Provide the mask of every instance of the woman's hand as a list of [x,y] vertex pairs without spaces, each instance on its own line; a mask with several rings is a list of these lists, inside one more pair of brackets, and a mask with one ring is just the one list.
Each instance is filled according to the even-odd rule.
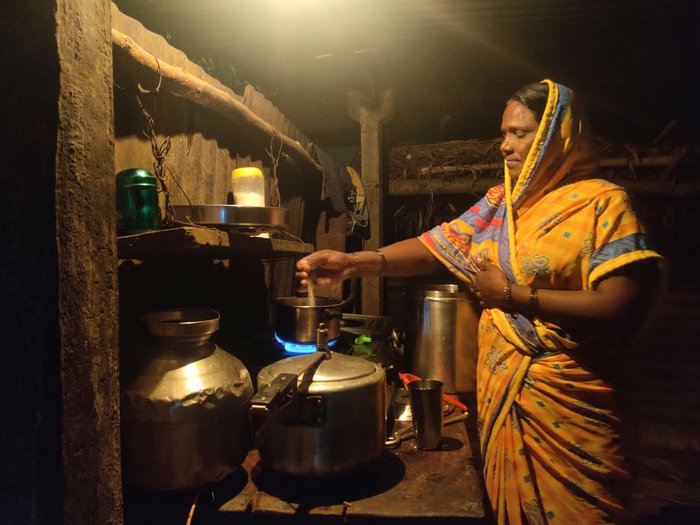
[[299,282],[298,292],[302,293],[306,292],[309,284],[309,280],[320,285],[325,285],[338,283],[353,276],[357,268],[357,265],[353,254],[330,250],[322,250],[313,253],[299,260],[296,265],[297,273],[294,275]]
[[497,266],[486,259],[477,256],[476,261],[479,270],[475,275],[475,282],[472,286],[472,291],[480,302],[480,306],[487,308],[505,308],[509,306],[509,302],[505,291],[509,282],[504,272]]

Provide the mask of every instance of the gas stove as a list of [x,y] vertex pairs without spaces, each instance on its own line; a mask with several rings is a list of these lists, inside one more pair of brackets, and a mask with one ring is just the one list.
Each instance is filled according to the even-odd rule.
[[[335,352],[356,356],[381,364],[386,370],[398,365],[400,358],[396,335],[389,318],[385,317],[356,314],[343,314],[339,330],[339,336],[329,343],[329,347]],[[282,359],[315,352],[317,346],[313,344],[306,345],[283,341],[275,334],[274,329],[270,328],[235,347],[232,351],[247,367],[253,378],[257,377],[257,373],[264,367]]]

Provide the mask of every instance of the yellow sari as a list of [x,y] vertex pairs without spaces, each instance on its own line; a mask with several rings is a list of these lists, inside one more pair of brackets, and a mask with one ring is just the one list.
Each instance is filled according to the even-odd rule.
[[[498,309],[485,309],[479,323],[477,378],[477,408],[486,492],[499,524],[583,524],[614,523],[621,518],[629,479],[620,442],[621,426],[612,385],[600,374],[594,364],[616,349],[614,343],[596,340],[595,334],[569,334],[556,325]],[[542,289],[590,290],[609,273],[635,261],[660,257],[647,247],[647,239],[623,189],[609,182],[593,178],[597,167],[570,89],[547,80],[550,95],[534,143],[514,188],[505,166],[505,184],[490,189],[486,196],[456,220],[437,227],[419,237],[426,247],[458,277],[468,283],[473,280],[472,259],[477,254],[498,265],[512,282]]]

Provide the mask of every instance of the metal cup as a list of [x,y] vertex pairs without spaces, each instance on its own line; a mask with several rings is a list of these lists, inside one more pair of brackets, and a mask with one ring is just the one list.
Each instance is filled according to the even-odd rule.
[[430,450],[438,448],[440,444],[443,419],[442,401],[443,385],[441,381],[430,379],[409,382],[407,386],[410,402],[413,422],[416,433],[416,444],[419,449]]

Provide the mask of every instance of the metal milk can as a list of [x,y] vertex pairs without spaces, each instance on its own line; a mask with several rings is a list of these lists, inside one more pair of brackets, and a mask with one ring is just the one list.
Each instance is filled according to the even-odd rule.
[[464,393],[476,391],[477,330],[481,308],[457,284],[419,284],[407,288],[405,295],[405,322],[404,365],[407,370],[420,377],[440,380],[444,383],[445,393]]
[[250,374],[240,360],[226,352],[209,340],[219,326],[219,315],[216,311],[203,309],[179,309],[150,312],[142,319],[153,339],[142,353],[130,348],[133,359],[123,359],[121,400],[123,472],[127,484],[150,490],[179,490],[197,487],[223,478],[237,468],[244,460],[251,446],[248,418],[249,403],[253,390]]

